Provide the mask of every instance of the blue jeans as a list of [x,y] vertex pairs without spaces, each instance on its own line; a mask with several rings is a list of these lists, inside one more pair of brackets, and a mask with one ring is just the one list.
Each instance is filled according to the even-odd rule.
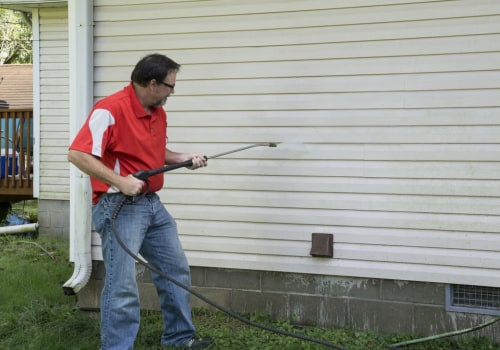
[[[125,197],[120,194],[104,194],[93,208],[93,224],[102,241],[102,250],[106,273],[105,281],[101,296],[101,332],[102,350],[128,350],[133,348],[140,324],[140,307],[136,276],[135,261],[119,245],[113,233],[113,215],[117,206]],[[126,246],[135,254],[139,253],[151,264],[167,275],[185,285],[190,287],[190,273],[188,263],[179,239],[175,221],[167,211],[157,195],[152,193],[134,202],[127,200],[115,220],[117,233]],[[164,330],[161,340],[162,346],[181,346],[194,336],[195,329],[192,322],[190,304],[190,293],[152,272],[152,278],[158,294],[163,318]]]

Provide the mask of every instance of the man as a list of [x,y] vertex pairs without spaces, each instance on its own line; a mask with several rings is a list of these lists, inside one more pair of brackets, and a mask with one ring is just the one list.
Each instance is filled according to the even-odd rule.
[[[139,327],[140,309],[136,279],[135,262],[118,244],[114,236],[114,228],[121,239],[132,252],[141,254],[146,260],[164,273],[185,285],[190,286],[190,273],[187,260],[179,240],[175,221],[166,210],[156,194],[163,186],[163,174],[153,175],[147,181],[149,186],[132,175],[137,171],[159,168],[165,165],[192,160],[191,170],[208,165],[206,159],[199,154],[176,153],[167,148],[167,116],[162,107],[175,89],[176,77],[181,66],[162,54],[151,54],[140,60],[136,65],[131,75],[131,82],[124,89],[97,102],[70,147],[67,159],[91,178],[93,204],[92,215],[94,227],[101,237],[106,276],[101,298],[101,332],[102,350],[132,350]],[[162,346],[174,349],[204,349],[209,347],[213,341],[209,338],[201,339],[194,338],[195,329],[192,322],[188,292],[152,272],[153,280],[158,293],[163,318],[164,330],[161,339]],[[118,204],[124,200],[124,196],[135,196],[136,200],[127,200],[115,219],[113,215]],[[147,189],[148,194],[137,196]]]

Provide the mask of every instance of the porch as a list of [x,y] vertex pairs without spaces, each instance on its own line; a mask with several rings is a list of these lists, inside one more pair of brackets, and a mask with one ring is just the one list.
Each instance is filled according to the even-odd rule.
[[6,110],[0,110],[0,154],[1,158],[0,169],[0,202],[13,202],[33,198],[33,175],[32,171],[33,147],[33,113],[32,109],[8,109]]

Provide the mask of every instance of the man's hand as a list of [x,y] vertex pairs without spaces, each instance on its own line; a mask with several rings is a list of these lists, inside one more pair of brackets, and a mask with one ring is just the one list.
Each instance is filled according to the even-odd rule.
[[196,153],[180,153],[171,151],[167,147],[165,155],[165,164],[169,165],[172,164],[182,163],[191,160],[193,165],[189,167],[187,168],[193,170],[203,167],[207,166],[207,159],[203,155]]
[[199,154],[190,154],[191,159],[193,163],[194,164],[190,167],[188,167],[189,169],[194,170],[198,168],[207,166],[208,160],[203,156]]
[[122,177],[118,188],[122,194],[126,195],[127,196],[135,196],[139,195],[142,191],[145,182],[139,179],[138,179],[131,174],[125,177]]
[[76,166],[83,172],[90,176],[100,180],[108,184],[117,188],[122,194],[129,196],[135,196],[140,194],[145,183],[141,180],[136,178],[132,175],[124,177],[116,173],[111,169],[107,168],[99,159],[90,154],[74,150],[70,150],[68,154],[68,160]]

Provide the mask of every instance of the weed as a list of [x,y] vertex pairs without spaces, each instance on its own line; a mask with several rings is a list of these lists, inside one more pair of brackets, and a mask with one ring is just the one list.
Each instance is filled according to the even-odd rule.
[[[84,312],[75,308],[76,297],[64,296],[61,286],[72,273],[72,266],[68,261],[68,241],[43,238],[37,241],[37,246],[25,240],[2,237],[0,241],[0,349],[27,350],[60,350],[64,349],[81,350],[98,349],[100,345],[98,313]],[[212,350],[325,350],[323,346],[298,339],[279,335],[249,326],[233,319],[223,313],[210,310],[194,310],[193,317],[199,336],[211,336],[216,341]],[[410,339],[408,335],[379,335],[368,332],[353,332],[347,329],[336,329],[300,326],[283,319],[273,320],[270,316],[258,313],[246,315],[251,321],[338,344],[350,350],[387,350],[387,345]],[[415,345],[402,349],[407,350],[500,350],[500,344],[493,344],[489,339],[482,337],[470,337],[457,340],[446,339]],[[158,348],[162,332],[162,318],[160,312],[152,311],[141,311],[141,327],[135,345],[136,350],[150,350]]]

